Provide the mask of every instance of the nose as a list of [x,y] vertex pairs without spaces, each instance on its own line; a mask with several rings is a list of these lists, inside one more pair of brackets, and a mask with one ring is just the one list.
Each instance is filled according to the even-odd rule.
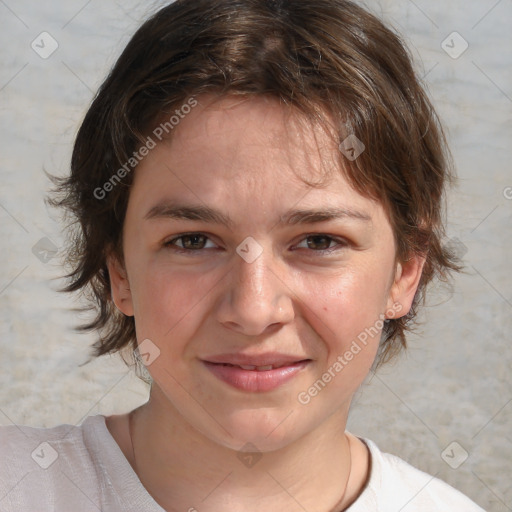
[[245,335],[256,336],[275,329],[292,321],[294,317],[293,299],[294,294],[287,284],[286,276],[282,268],[274,259],[269,250],[262,253],[256,260],[250,263],[236,255],[234,264],[225,282],[225,287],[222,291],[222,297],[217,312],[219,322],[227,328]]

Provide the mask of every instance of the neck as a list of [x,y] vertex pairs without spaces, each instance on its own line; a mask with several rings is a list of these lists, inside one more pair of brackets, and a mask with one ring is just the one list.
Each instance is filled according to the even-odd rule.
[[162,507],[168,510],[199,510],[206,512],[215,512],[228,509],[238,509],[250,512],[264,508],[270,512],[280,510],[313,510],[338,512],[350,504],[363,486],[366,478],[366,465],[362,458],[360,442],[344,432],[346,416],[332,415],[328,422],[309,434],[279,449],[262,453],[238,452],[210,439],[186,423],[181,416],[156,390],[152,390],[150,401],[131,414],[132,465],[146,489]]

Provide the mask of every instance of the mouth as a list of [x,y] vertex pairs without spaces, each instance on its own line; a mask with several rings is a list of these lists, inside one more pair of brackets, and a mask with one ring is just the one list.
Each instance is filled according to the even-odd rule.
[[292,379],[306,368],[312,363],[312,359],[303,359],[295,357],[274,357],[274,362],[269,361],[270,357],[258,358],[254,358],[249,362],[249,358],[240,356],[228,356],[230,360],[226,361],[226,355],[223,362],[221,355],[213,360],[203,360],[202,363],[213,375],[226,384],[239,390],[247,392],[258,392],[271,391],[283,385]]
[[204,361],[207,363],[214,364],[231,367],[237,367],[249,371],[256,371],[258,372],[274,370],[280,368],[292,366],[298,364],[305,362],[310,361],[309,359],[300,360],[295,362],[285,363],[268,364],[259,366],[255,365],[234,364],[228,363],[216,363],[208,361]]

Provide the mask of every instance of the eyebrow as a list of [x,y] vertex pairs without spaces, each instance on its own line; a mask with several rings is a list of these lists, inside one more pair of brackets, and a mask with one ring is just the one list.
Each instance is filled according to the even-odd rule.
[[[164,201],[157,204],[150,209],[144,217],[145,220],[161,218],[169,218],[181,220],[190,220],[223,225],[231,229],[235,226],[231,218],[218,210],[202,205],[185,205],[167,201]],[[294,209],[290,210],[281,216],[278,225],[287,225],[310,224],[341,219],[350,219],[365,222],[372,222],[372,218],[368,213],[346,208],[334,207],[322,209]]]

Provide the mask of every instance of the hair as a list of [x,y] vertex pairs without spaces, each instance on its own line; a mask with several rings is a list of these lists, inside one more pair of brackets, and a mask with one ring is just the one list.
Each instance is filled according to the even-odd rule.
[[405,261],[415,254],[426,257],[421,279],[409,314],[384,322],[377,364],[389,361],[406,346],[406,332],[414,329],[418,307],[425,302],[425,288],[435,277],[446,282],[452,271],[462,270],[455,254],[444,244],[444,188],[456,180],[440,120],[413,69],[411,57],[400,37],[373,15],[349,0],[179,0],[159,10],[137,30],[99,89],[79,129],[72,154],[70,175],[63,178],[51,177],[56,186],[48,198],[49,203],[63,208],[69,220],[70,235],[65,255],[69,271],[64,292],[82,292],[95,318],[77,329],[81,331],[97,330],[98,339],[93,346],[93,356],[137,348],[135,320],[117,311],[111,296],[107,256],[114,253],[122,263],[122,230],[133,174],[126,166],[134,156],[158,122],[200,94],[255,96],[268,95],[315,123],[333,120],[338,145],[349,135],[355,135],[366,148],[356,159],[346,158],[340,150],[340,170],[357,192],[383,204],[394,232],[397,261]]

